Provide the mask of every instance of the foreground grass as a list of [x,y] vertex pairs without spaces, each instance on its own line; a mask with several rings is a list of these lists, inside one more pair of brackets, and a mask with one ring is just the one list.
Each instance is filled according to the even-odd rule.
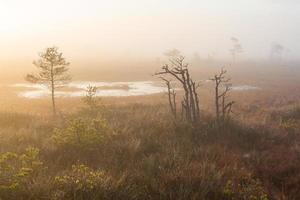
[[300,170],[299,127],[289,124],[284,127],[284,123],[291,119],[298,123],[298,110],[283,115],[279,129],[264,127],[247,127],[238,122],[231,121],[218,128],[211,117],[203,115],[201,123],[196,128],[182,121],[173,121],[165,105],[153,105],[129,104],[122,106],[112,106],[104,108],[84,109],[74,114],[63,116],[55,120],[45,117],[21,114],[5,113],[0,114],[0,124],[2,128],[0,134],[0,199],[140,199],[259,199],[300,199]]

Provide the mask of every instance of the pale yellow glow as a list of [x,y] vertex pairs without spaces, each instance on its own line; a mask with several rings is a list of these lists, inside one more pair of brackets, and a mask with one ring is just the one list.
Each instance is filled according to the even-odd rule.
[[269,53],[270,44],[275,41],[283,44],[291,49],[294,57],[298,57],[297,52],[300,52],[300,47],[296,41],[300,40],[300,31],[297,25],[300,21],[299,16],[299,4],[294,1],[284,1],[268,0],[264,1],[258,0],[209,0],[163,0],[47,0],[0,0],[0,69],[10,66],[16,66],[21,70],[31,65],[32,60],[36,58],[38,52],[49,46],[55,45],[60,47],[72,62],[82,67],[83,63],[96,63],[104,60],[109,61],[128,59],[155,59],[168,49],[178,48],[187,55],[192,55],[197,51],[202,58],[206,58],[208,54],[213,54],[220,58],[229,57],[230,37],[234,36],[240,39],[245,50],[243,57],[266,57]]

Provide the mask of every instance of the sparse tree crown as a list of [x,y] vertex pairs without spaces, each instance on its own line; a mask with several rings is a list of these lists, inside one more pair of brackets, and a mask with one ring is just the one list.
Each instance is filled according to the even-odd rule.
[[71,80],[71,78],[67,72],[68,72],[68,67],[70,63],[65,60],[67,59],[64,58],[62,53],[58,52],[58,48],[56,47],[51,47],[49,48],[48,48],[43,52],[39,54],[40,58],[39,60],[33,62],[34,65],[38,68],[39,72],[36,74],[29,74],[26,76],[26,80],[32,83],[38,83],[47,85],[49,89],[51,89],[52,102],[53,108],[53,112],[55,115],[56,111],[55,102],[55,89],[64,85],[69,81]]
[[71,78],[66,72],[68,71],[68,67],[70,63],[67,62],[65,58],[63,58],[63,54],[58,52],[58,48],[56,47],[50,47],[52,48],[47,48],[46,51],[39,54],[40,58],[39,60],[33,62],[33,64],[41,71],[37,74],[29,74],[26,76],[26,80],[33,83],[40,83],[44,84],[51,85],[53,78],[54,84],[55,82],[54,86],[58,86],[63,84],[69,81]]

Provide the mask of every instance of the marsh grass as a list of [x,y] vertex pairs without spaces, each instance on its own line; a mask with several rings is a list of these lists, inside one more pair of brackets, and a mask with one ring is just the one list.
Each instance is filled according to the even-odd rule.
[[[42,163],[41,169],[31,169],[35,176],[30,173],[23,175],[28,181],[23,184],[31,190],[19,190],[13,188],[9,191],[0,191],[0,197],[4,199],[58,199],[180,199],[277,199],[283,197],[290,199],[297,199],[300,195],[299,187],[300,173],[299,148],[296,141],[300,141],[300,136],[294,135],[294,142],[290,142],[290,136],[282,133],[287,130],[276,129],[260,126],[248,126],[235,120],[230,120],[221,126],[216,126],[213,116],[202,116],[202,121],[198,126],[193,126],[183,121],[174,121],[165,104],[141,104],[133,103],[121,105],[107,105],[103,107],[98,107],[99,111],[90,115],[88,108],[83,106],[82,110],[63,115],[55,121],[50,117],[34,115],[6,113],[0,113],[0,123],[2,127],[0,135],[1,157],[5,156],[8,152],[22,156],[28,147],[33,147],[39,150],[35,158]],[[17,172],[10,173],[2,168],[0,178],[0,185],[4,184],[4,178],[18,177]],[[7,163],[3,158],[1,162],[16,169],[21,167],[22,160],[12,163]],[[293,113],[292,117],[298,120]]]

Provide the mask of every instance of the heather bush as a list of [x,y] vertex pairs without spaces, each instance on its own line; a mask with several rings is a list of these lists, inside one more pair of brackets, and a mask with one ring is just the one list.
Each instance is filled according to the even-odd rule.
[[52,199],[74,199],[78,200],[95,199],[103,199],[107,192],[109,185],[109,179],[104,172],[98,170],[94,170],[86,166],[81,164],[82,165],[73,165],[71,170],[65,171],[60,175],[55,177],[54,182],[54,190],[52,193]]
[[94,155],[96,156],[99,152],[106,138],[110,132],[110,129],[107,124],[105,120],[101,119],[86,120],[80,119],[76,119],[69,122],[66,127],[54,130],[54,134],[52,137],[54,144],[56,148],[56,153],[64,158],[68,158],[71,162],[74,161],[86,161]]
[[249,176],[242,177],[240,180],[236,181],[238,182],[229,180],[224,188],[224,192],[225,198],[223,199],[234,200],[232,199],[249,200],[267,200],[269,199],[266,191],[259,180],[255,179],[248,175]]
[[10,152],[4,153],[0,155],[0,199],[29,199],[34,197],[36,191],[32,189],[38,187],[35,183],[38,179],[40,174],[42,173],[44,168],[42,162],[38,159],[39,154],[39,150],[35,148],[30,147],[25,150],[24,154],[18,154]]

